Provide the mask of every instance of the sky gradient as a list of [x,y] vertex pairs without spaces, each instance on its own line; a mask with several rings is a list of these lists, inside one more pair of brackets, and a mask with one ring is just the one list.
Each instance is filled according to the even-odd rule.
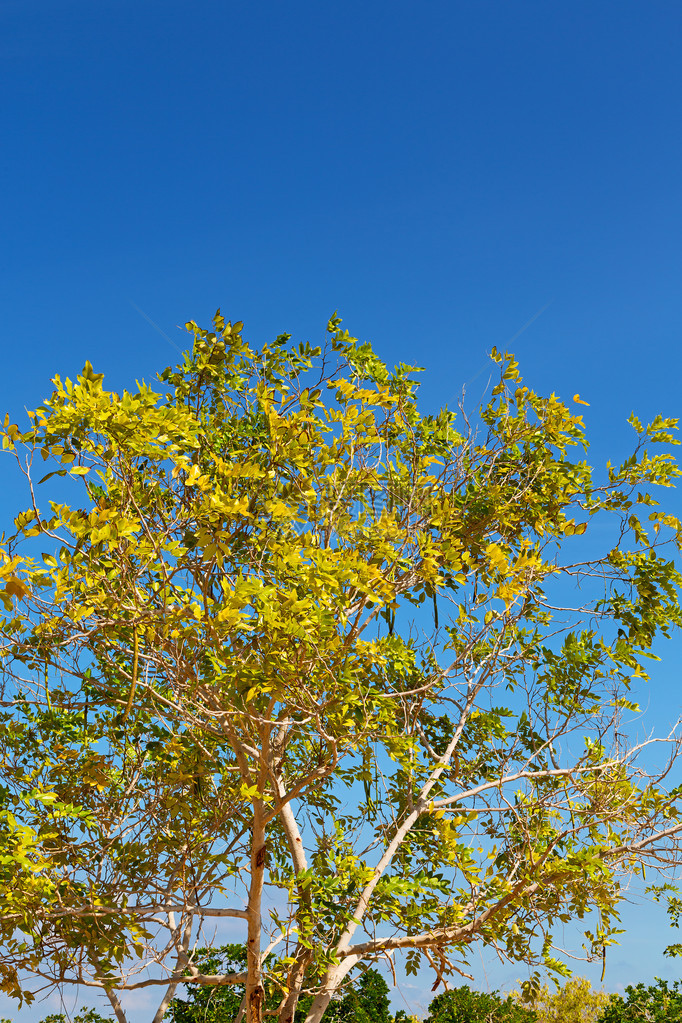
[[[425,405],[454,403],[466,384],[469,405],[476,406],[488,382],[487,354],[493,345],[515,350],[528,386],[569,399],[577,392],[591,404],[584,409],[595,465],[625,455],[632,441],[627,416],[682,415],[681,370],[682,133],[680,127],[682,6],[667,2],[486,0],[250,3],[164,0],[0,0],[0,88],[3,128],[0,325],[6,369],[0,379],[0,406],[16,421],[48,395],[53,374],[75,376],[87,358],[115,390],[155,376],[187,342],[178,325],[191,318],[206,326],[218,305],[227,317],[245,321],[245,337],[256,345],[286,330],[300,340],[320,341],[329,315],[337,308],[350,332],[374,343],[382,359],[422,364]],[[620,950],[610,953],[606,984],[613,990],[633,980],[680,976],[677,963],[662,959],[661,948],[672,940],[662,913],[637,908]],[[678,642],[668,645],[651,694],[652,716],[661,724],[678,716],[681,704]],[[480,986],[511,986],[520,973],[486,962],[479,972]],[[3,521],[23,501],[13,483],[3,482]],[[407,999],[425,1006],[430,994],[405,988]],[[682,514],[679,495],[671,496],[672,511]],[[48,1010],[18,1016],[30,1023]]]

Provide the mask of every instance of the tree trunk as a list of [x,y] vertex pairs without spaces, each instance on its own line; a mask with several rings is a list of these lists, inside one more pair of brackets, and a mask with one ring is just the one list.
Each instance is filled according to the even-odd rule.
[[[113,987],[105,987],[104,990],[110,1002],[118,1023],[127,1023],[127,1019],[120,1001]],[[103,978],[105,972],[97,955],[94,951],[90,951],[90,959],[100,977]]]
[[288,980],[289,990],[285,1001],[280,1010],[279,1023],[293,1023],[307,967],[311,959],[311,953],[306,949],[300,949],[297,955],[297,960],[292,966]]
[[262,1023],[264,992],[261,967],[261,908],[263,885],[267,850],[263,822],[262,806],[258,803],[254,808],[251,854],[251,878],[248,907],[246,1010],[247,1023]]
[[305,1023],[319,1023],[325,1012],[333,995],[338,989],[349,970],[359,961],[360,957],[353,955],[344,958],[340,964],[330,969],[326,976],[323,989],[316,997],[306,1017]]

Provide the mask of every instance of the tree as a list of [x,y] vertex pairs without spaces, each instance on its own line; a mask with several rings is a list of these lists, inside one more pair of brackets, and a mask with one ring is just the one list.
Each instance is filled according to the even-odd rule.
[[503,1000],[497,992],[483,993],[471,990],[467,985],[440,993],[431,1003],[426,1023],[535,1023],[536,1016],[533,1010],[520,1004],[517,1000],[510,996]]
[[[55,1014],[51,1014],[44,1018],[40,1023],[110,1023],[110,1020],[103,1017],[94,1009],[83,1007],[80,1012],[72,1018],[62,1013]],[[2,1023],[10,1023],[10,1021],[2,1021]]]
[[[219,987],[199,985],[189,985],[187,999],[175,998],[170,1002],[165,1018],[176,1023],[234,1023],[242,1009],[244,990],[243,984]],[[201,972],[209,975],[214,974],[237,973],[243,971],[246,965],[246,951],[243,945],[231,943],[216,949],[199,948],[193,957],[193,963]]]
[[[168,1007],[164,1019],[173,1023],[233,1023],[244,1016],[244,985],[208,987],[199,984],[189,984],[187,999],[175,997]],[[325,1018],[342,1023],[393,1023],[388,996],[389,987],[377,969],[368,968],[360,977],[357,985],[330,1004]],[[235,973],[246,967],[246,949],[241,945],[229,944],[216,949],[197,949],[193,957],[193,965],[205,974]],[[280,1000],[280,995],[276,985],[272,985],[263,998],[266,1011],[275,1010]],[[295,1023],[303,1023],[312,1002],[311,996],[305,996],[299,1000],[295,1015]]]
[[325,1017],[345,1023],[393,1023],[388,995],[389,989],[388,984],[376,969],[369,968],[362,974],[356,987],[351,988],[342,998],[330,1004]]
[[611,1001],[599,1018],[599,1023],[671,1023],[682,1020],[682,987],[677,981],[670,985],[666,982],[657,978],[656,984],[647,986],[641,983],[635,986],[628,986],[625,990],[625,998],[618,995],[612,996]]
[[597,1023],[612,996],[601,990],[594,990],[586,978],[575,978],[570,980],[559,989],[551,990],[546,984],[536,993],[530,1004],[535,1011],[538,1023]]
[[[493,352],[501,377],[476,419],[445,409],[434,415],[420,412],[411,367],[388,368],[332,318],[325,349],[292,344],[288,334],[256,351],[218,312],[211,332],[188,323],[194,347],[152,387],[113,394],[88,362],[76,381],[55,377],[53,394],[22,428],[6,419],[2,443],[26,478],[30,505],[2,541],[2,632],[0,982],[19,999],[32,997],[26,970],[45,988],[83,982],[105,992],[120,1023],[128,991],[160,987],[159,1023],[180,985],[244,988],[247,1023],[261,1020],[266,990],[278,992],[277,1019],[289,1023],[304,1005],[307,1023],[331,1018],[349,985],[367,965],[405,952],[408,971],[430,963],[438,981],[465,968],[477,943],[507,959],[563,971],[551,931],[571,918],[585,919],[587,954],[599,954],[616,939],[622,876],[678,857],[679,795],[665,783],[680,746],[674,732],[654,748],[668,751],[647,774],[646,745],[627,740],[637,710],[630,687],[643,685],[654,641],[680,623],[675,557],[681,525],[657,505],[649,489],[671,486],[679,472],[668,450],[677,423],[659,418],[647,427],[631,417],[637,440],[633,456],[601,477],[575,452],[585,441],[583,421],[556,397],[542,398],[522,384],[513,357]],[[196,951],[228,920],[242,930],[247,963],[205,974]]]

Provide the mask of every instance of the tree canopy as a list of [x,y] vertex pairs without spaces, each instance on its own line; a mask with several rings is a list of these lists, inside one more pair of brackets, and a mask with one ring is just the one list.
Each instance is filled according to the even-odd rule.
[[508,995],[504,1000],[497,992],[487,993],[475,991],[465,985],[441,993],[434,998],[429,1007],[429,1015],[424,1023],[535,1023],[536,1016],[533,1010],[521,1004],[518,999]]
[[[22,427],[6,418],[2,444],[27,482],[27,505],[1,543],[0,585],[3,608],[0,827],[0,978],[3,991],[30,1000],[33,988],[86,983],[107,993],[118,1021],[124,1023],[127,992],[159,988],[158,1023],[182,985],[244,988],[237,1017],[258,1023],[266,1010],[287,1023],[307,1004],[306,1023],[329,1018],[347,984],[373,963],[403,954],[408,972],[430,964],[437,982],[463,973],[477,945],[535,969],[566,970],[552,939],[555,927],[584,918],[586,955],[601,955],[616,938],[622,877],[677,861],[679,794],[665,780],[680,749],[676,733],[636,742],[633,688],[644,685],[655,640],[679,624],[679,522],[658,505],[653,490],[672,486],[679,472],[670,452],[677,421],[660,417],[646,426],[633,415],[634,451],[623,463],[596,472],[584,458],[584,421],[556,396],[542,397],[523,384],[513,356],[492,351],[500,379],[480,410],[420,410],[413,367],[391,369],[331,318],[325,346],[295,345],[287,334],[256,350],[218,311],[210,331],[188,323],[193,347],[152,386],[113,393],[88,363],[75,381],[55,377],[53,393]],[[227,926],[246,947],[245,963],[204,970],[197,948],[224,942]]]
[[534,1017],[538,1023],[602,1023],[604,1012],[614,997],[603,990],[594,990],[586,978],[572,978],[559,988],[545,985],[533,994],[530,1006],[534,1011]]
[[[164,1018],[168,1023],[233,1023],[239,1017],[244,991],[244,985],[208,987],[200,984],[189,984],[187,998],[176,997],[170,1002]],[[337,996],[328,1008],[324,1018],[341,1023],[393,1023],[388,994],[388,984],[377,970],[370,967],[363,971],[355,985]],[[228,944],[214,949],[197,949],[193,956],[193,964],[205,974],[219,974],[244,970],[248,961],[244,945]],[[282,996],[278,984],[270,984],[266,990],[263,1004],[265,1012],[276,1011]],[[313,998],[308,994],[300,999],[295,1012],[295,1023],[304,1023]]]
[[657,978],[655,984],[646,986],[642,983],[626,987],[624,997],[615,994],[599,1019],[599,1023],[672,1023],[682,1020],[682,985],[677,980],[671,984]]

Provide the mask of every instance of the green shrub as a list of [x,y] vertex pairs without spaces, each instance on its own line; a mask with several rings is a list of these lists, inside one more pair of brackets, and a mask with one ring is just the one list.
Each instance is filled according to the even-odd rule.
[[675,981],[671,987],[666,981],[656,978],[656,984],[647,987],[642,983],[635,986],[628,986],[625,990],[625,998],[615,994],[600,1017],[598,1023],[673,1023],[673,1021],[682,1021],[682,990],[679,982]]
[[[167,1023],[234,1023],[240,1008],[244,992],[244,985],[235,985],[211,987],[188,983],[186,998],[176,998],[171,1002],[164,1018]],[[356,984],[341,997],[333,1000],[325,1012],[324,1023],[393,1023],[388,996],[388,986],[378,970],[370,968],[361,975]],[[198,949],[194,956],[194,962],[205,973],[241,973],[246,967],[246,950],[241,944],[229,944],[215,949]],[[295,1023],[303,1023],[312,1002],[312,996],[302,996],[295,1012]],[[272,1010],[280,1003],[281,991],[274,986],[266,992],[265,1009]]]
[[441,993],[429,1005],[429,1015],[424,1023],[534,1023],[536,1015],[533,1010],[521,1004],[518,1000],[510,996],[503,1000],[497,992],[483,993],[470,990],[467,985]]
[[[95,1009],[82,1007],[80,1012],[73,1019],[72,1023],[111,1023],[111,1019],[101,1016]],[[57,1013],[48,1015],[40,1023],[68,1023],[71,1018],[62,1013]],[[2,1019],[0,1023],[10,1023],[10,1021]]]

